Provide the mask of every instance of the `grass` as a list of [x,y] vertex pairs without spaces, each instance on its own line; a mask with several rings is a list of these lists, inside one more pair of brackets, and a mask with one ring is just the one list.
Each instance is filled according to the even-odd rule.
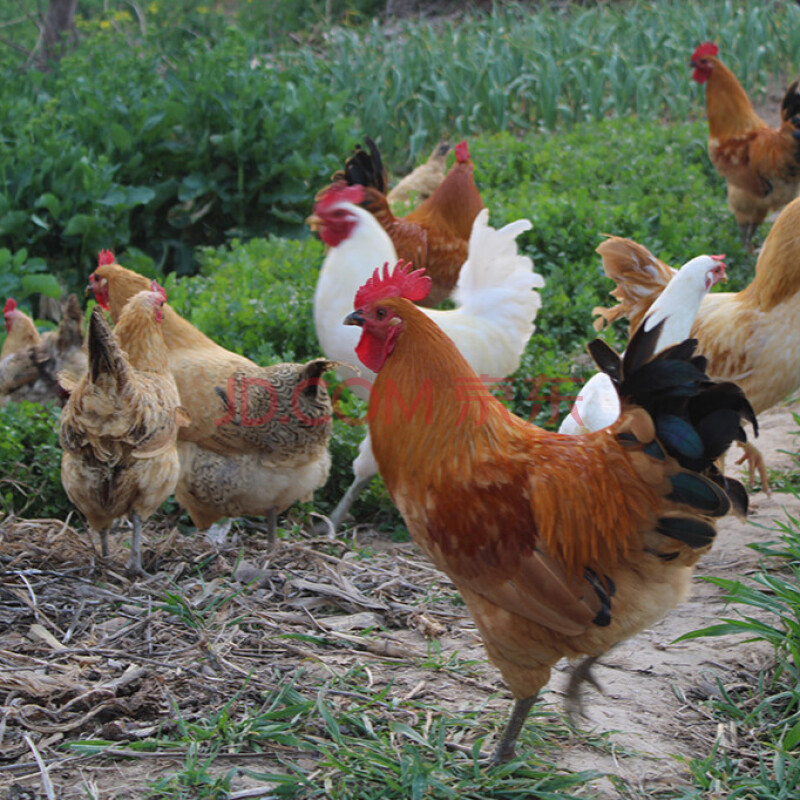
[[773,542],[749,545],[763,556],[762,565],[754,575],[740,580],[707,578],[723,590],[733,613],[713,625],[686,635],[682,639],[739,634],[748,642],[758,641],[770,644],[774,651],[774,666],[768,671],[759,673],[752,682],[729,689],[719,682],[715,695],[707,704],[709,710],[722,726],[736,732],[733,743],[718,741],[708,757],[691,760],[689,764],[697,791],[679,796],[695,798],[713,796],[759,800],[781,800],[795,797],[800,773],[800,521],[787,513],[787,518],[770,530],[777,536]]
[[[488,769],[481,763],[482,730],[487,723],[483,708],[455,714],[434,703],[392,700],[389,686],[376,690],[363,687],[368,678],[363,667],[357,667],[310,693],[302,671],[261,698],[257,705],[248,705],[237,695],[212,715],[190,724],[178,717],[173,735],[131,745],[95,740],[72,743],[69,750],[87,756],[135,757],[136,752],[183,758],[183,766],[163,779],[151,782],[145,798],[216,800],[228,797],[236,772],[270,786],[270,797],[377,800],[463,797],[469,800],[520,800],[531,797],[559,800],[578,797],[580,788],[602,776],[594,771],[567,773],[539,753],[552,751],[568,731],[551,711],[534,712],[519,745],[526,753],[507,765]],[[278,762],[270,772],[254,768],[225,769],[224,763],[231,755],[276,753]],[[474,738],[474,745],[460,744]]]
[[702,94],[691,81],[687,61],[698,43],[709,38],[720,45],[721,55],[756,98],[766,85],[786,79],[800,61],[800,31],[797,8],[793,4],[714,1],[703,3],[607,3],[577,7],[538,6],[534,14],[526,4],[496,3],[490,15],[466,15],[452,24],[400,22],[389,37],[377,20],[365,28],[335,28],[321,41],[276,53],[279,61],[325,80],[332,90],[348,96],[342,111],[358,118],[363,129],[399,159],[397,166],[404,169],[428,151],[444,130],[457,137],[491,129],[522,133],[534,130],[553,130],[578,123],[631,114],[679,121],[702,113]]

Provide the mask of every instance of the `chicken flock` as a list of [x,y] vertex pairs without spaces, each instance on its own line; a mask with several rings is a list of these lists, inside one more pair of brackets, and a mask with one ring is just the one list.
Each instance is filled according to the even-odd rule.
[[[686,597],[694,564],[714,543],[717,520],[730,512],[747,515],[746,487],[724,474],[725,454],[735,441],[767,487],[765,460],[753,445],[758,415],[800,388],[800,349],[795,342],[800,313],[800,106],[797,81],[785,93],[778,130],[763,124],[714,44],[704,43],[692,54],[693,79],[705,85],[711,163],[726,180],[729,204],[747,244],[769,211],[784,207],[762,246],[752,284],[738,293],[708,292],[726,277],[724,255],[699,255],[675,271],[633,240],[611,236],[597,248],[618,305],[594,309],[597,327],[629,318],[629,346],[619,355],[599,339],[588,346],[599,369],[556,434],[518,418],[491,393],[489,383],[515,373],[534,329],[543,281],[516,241],[532,224],[524,218],[494,229],[474,179],[474,166],[466,141],[455,144],[453,165],[445,172],[450,145],[443,141],[393,196],[378,147],[367,137],[317,196],[309,222],[327,247],[314,296],[314,320],[322,355],[306,363],[257,364],[218,345],[174,311],[162,286],[120,265],[110,251],[101,252],[88,284],[96,302],[86,326],[76,295],[69,295],[57,330],[42,335],[12,298],[4,306],[6,336],[0,355],[0,404],[24,400],[61,403],[62,482],[69,497],[99,537],[104,564],[109,556],[108,535],[117,519],[130,517],[133,527],[128,572],[143,577],[142,524],[173,493],[199,531],[212,531],[223,520],[241,516],[266,517],[271,549],[277,546],[277,516],[299,500],[311,498],[329,477],[333,406],[324,377],[330,370],[369,405],[367,433],[353,466],[354,482],[329,518],[336,531],[363,487],[379,472],[416,543],[459,589],[481,634],[489,659],[499,668],[516,701],[491,758],[495,763],[509,761],[528,713],[559,659],[583,657],[568,683],[567,706],[577,711],[594,662],[616,644],[655,622]],[[395,209],[411,197],[420,202],[401,217]],[[435,308],[448,298],[453,308]]]

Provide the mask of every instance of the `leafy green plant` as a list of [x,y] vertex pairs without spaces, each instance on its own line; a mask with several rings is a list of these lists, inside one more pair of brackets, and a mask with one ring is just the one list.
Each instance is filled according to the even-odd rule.
[[60,408],[24,402],[10,404],[0,409],[0,464],[4,465],[0,479],[0,509],[6,514],[31,517],[61,517],[71,508],[60,481],[61,453],[58,440]]

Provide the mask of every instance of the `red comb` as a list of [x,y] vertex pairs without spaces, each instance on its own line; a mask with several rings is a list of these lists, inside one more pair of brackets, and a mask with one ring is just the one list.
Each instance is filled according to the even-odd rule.
[[704,42],[698,46],[693,55],[691,61],[699,60],[707,56],[715,56],[718,54],[719,50],[718,46],[711,42]]
[[455,145],[455,151],[456,159],[458,163],[463,163],[470,159],[470,155],[467,142],[468,141],[464,140]]
[[152,279],[150,290],[155,293],[159,293],[165,303],[167,300],[167,294],[165,289],[159,284],[156,279]]
[[112,251],[108,250],[103,250],[99,253],[98,262],[98,266],[101,266],[115,263],[115,257]]
[[723,254],[719,254],[717,255],[712,255],[710,256],[713,260],[723,262],[727,255]]
[[391,297],[403,297],[414,302],[424,299],[427,295],[431,286],[431,280],[425,273],[424,269],[413,270],[412,262],[405,262],[401,259],[396,264],[393,270],[390,274],[388,262],[384,263],[382,275],[380,267],[375,270],[372,277],[357,291],[354,308],[360,308],[373,302]]
[[358,205],[364,200],[364,188],[360,185],[355,185],[349,186],[343,181],[337,181],[326,190],[317,202],[314,210],[316,214],[323,213],[336,204],[343,202],[348,202]]
[[4,314],[14,311],[17,307],[16,301],[12,298],[8,298],[5,304],[4,310]]

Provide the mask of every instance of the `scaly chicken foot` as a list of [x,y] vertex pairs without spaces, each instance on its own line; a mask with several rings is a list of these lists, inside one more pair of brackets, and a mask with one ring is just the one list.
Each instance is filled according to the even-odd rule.
[[490,766],[506,763],[515,757],[515,748],[518,737],[532,707],[537,699],[538,693],[528,698],[516,699],[509,720],[497,745],[489,761]]
[[770,491],[769,482],[766,465],[763,456],[753,443],[749,442],[738,442],[739,447],[743,450],[743,454],[740,459],[735,462],[738,466],[746,462],[748,469],[748,489],[752,489],[754,484],[754,477],[757,470],[764,492],[769,495]]
[[101,554],[104,561],[108,561],[107,560],[109,556],[108,529],[104,528],[99,531],[99,534],[101,546]]
[[142,524],[139,516],[135,511],[131,515],[133,527],[131,542],[131,553],[126,565],[126,572],[131,577],[148,577],[142,566],[141,551],[141,544]]
[[577,722],[580,717],[586,717],[582,696],[582,684],[589,683],[604,695],[604,690],[591,671],[592,666],[597,662],[599,657],[594,656],[585,658],[572,669],[565,694],[565,708],[569,721],[573,728],[577,727]]

